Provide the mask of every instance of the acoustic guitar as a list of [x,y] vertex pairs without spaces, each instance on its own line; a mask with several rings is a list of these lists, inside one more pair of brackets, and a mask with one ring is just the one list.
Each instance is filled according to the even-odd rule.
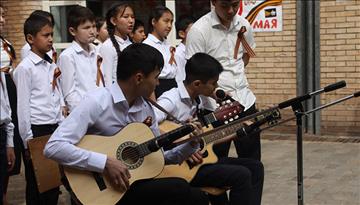
[[[203,159],[203,163],[198,165],[194,165],[190,162],[186,161],[179,165],[166,165],[160,175],[157,176],[157,178],[175,177],[179,177],[184,179],[189,182],[193,179],[200,167],[206,164],[212,164],[217,162],[218,158],[213,150],[213,145],[219,143],[230,140],[234,139],[238,130],[244,127],[243,121],[241,120],[236,121],[230,120],[231,122],[216,128],[192,138],[191,140],[194,140],[194,138],[199,138],[201,142],[201,151]],[[277,120],[281,118],[279,110],[274,110],[259,116],[255,119],[258,126],[267,122],[270,124],[272,124]],[[176,146],[185,143],[191,139],[187,139],[180,142],[176,143]],[[219,119],[224,120],[223,117]]]
[[[165,139],[172,136],[176,133],[181,133],[181,136],[188,134],[194,129],[191,125],[186,125],[155,138],[150,128],[142,123],[131,123],[125,127],[118,133],[112,137],[108,137],[92,135],[87,135],[75,146],[88,150],[104,154],[119,160],[127,166],[132,177],[129,179],[130,185],[137,180],[153,178],[161,173],[164,166],[164,158],[163,153],[159,147],[153,147],[158,145],[159,139]],[[62,172],[68,183],[64,183],[74,198],[74,199],[83,204],[90,205],[112,205],[117,203],[125,193],[113,186],[109,178],[101,173],[97,173],[64,166],[63,165]]]

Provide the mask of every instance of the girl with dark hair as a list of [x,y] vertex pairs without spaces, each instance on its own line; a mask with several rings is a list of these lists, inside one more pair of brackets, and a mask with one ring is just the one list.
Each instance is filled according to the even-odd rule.
[[159,77],[159,85],[155,90],[155,96],[158,97],[164,92],[172,88],[177,86],[175,79],[177,71],[177,64],[175,58],[175,47],[172,47],[166,40],[166,39],[172,28],[174,17],[173,13],[167,7],[161,6],[156,6],[151,12],[149,19],[149,32],[147,39],[145,39],[143,43],[147,44],[154,47],[162,53],[164,60],[165,64],[163,69]]
[[118,57],[123,49],[124,49],[131,44],[128,34],[133,30],[135,19],[134,12],[132,8],[129,4],[121,3],[109,9],[106,15],[106,19],[107,29],[109,34],[109,38],[105,41],[100,49],[99,54],[102,58],[102,62],[101,67],[103,71],[104,76],[105,86],[109,86],[116,81],[117,72],[116,72],[118,61]]

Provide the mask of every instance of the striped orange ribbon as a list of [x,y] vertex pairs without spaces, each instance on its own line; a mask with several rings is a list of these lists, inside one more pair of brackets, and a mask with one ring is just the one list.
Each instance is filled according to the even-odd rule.
[[244,48],[251,58],[256,56],[255,53],[249,45],[246,40],[244,36],[244,33],[247,31],[245,26],[242,26],[237,35],[238,35],[237,40],[235,45],[234,54],[234,59],[237,59],[238,51],[239,51],[240,43],[241,42]]
[[[15,63],[15,55],[14,57],[10,49],[9,43],[4,39],[3,42],[3,48],[8,55],[10,59],[10,66],[14,64],[12,63]],[[15,65],[12,67],[16,67]]]
[[57,63],[57,53],[54,47],[52,47],[52,59],[55,64]]
[[175,58],[175,56],[176,48],[171,46],[170,49],[171,56],[168,63],[171,65],[175,64],[176,66],[177,64]]
[[53,77],[52,86],[53,92],[57,86],[58,90],[59,88],[57,84],[57,78],[60,77],[61,73],[61,71],[58,66],[57,68],[55,68]]
[[246,17],[246,18],[249,22],[251,24],[253,23],[260,11],[262,11],[265,7],[272,6],[278,6],[282,4],[282,0],[267,0],[259,4],[250,11]]
[[98,56],[97,57],[97,73],[96,84],[98,87],[100,83],[100,79],[102,83],[105,88],[105,86],[104,77],[101,70],[101,66],[103,59],[102,57]]

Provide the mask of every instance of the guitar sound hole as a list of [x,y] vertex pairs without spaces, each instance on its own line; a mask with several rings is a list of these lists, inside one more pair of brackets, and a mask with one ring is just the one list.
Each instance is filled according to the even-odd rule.
[[130,165],[132,164],[136,164],[134,163],[138,162],[139,158],[139,154],[137,150],[133,147],[128,147],[124,148],[124,149],[122,153],[122,157],[121,157],[125,163]]

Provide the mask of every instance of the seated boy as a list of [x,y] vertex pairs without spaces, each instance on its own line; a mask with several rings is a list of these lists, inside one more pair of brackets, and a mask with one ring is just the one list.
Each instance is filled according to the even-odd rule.
[[[196,107],[204,107],[206,100],[205,96],[211,96],[217,86],[219,75],[223,70],[221,64],[215,59],[209,55],[204,53],[196,53],[188,60],[185,67],[186,77],[183,83],[179,83],[178,88],[174,88],[162,94],[158,99],[158,104],[179,120],[184,122],[192,119],[196,113]],[[260,205],[262,192],[264,173],[262,162],[251,159],[224,157],[214,164],[208,164],[201,167],[191,182],[191,185],[197,187],[230,187],[230,204],[236,204],[247,205],[249,204]],[[158,109],[155,109],[157,119],[159,123],[166,119],[167,115]],[[197,163],[202,162],[202,154],[196,153],[189,158]],[[195,100],[201,96],[200,105],[198,105],[199,100]]]
[[[91,171],[103,173],[109,176],[112,181],[121,189],[127,191],[118,204],[209,204],[205,196],[197,189],[193,189],[184,180],[177,178],[173,178],[155,179],[140,181],[129,186],[129,182],[130,174],[127,167],[120,161],[102,154],[80,148],[75,145],[83,138],[85,134],[94,134],[108,136],[114,135],[131,122],[142,122],[149,117],[152,118],[151,129],[155,135],[159,134],[154,112],[152,108],[145,99],[153,92],[158,82],[158,76],[164,64],[161,53],[149,45],[136,43],[129,46],[119,55],[119,63],[117,66],[117,82],[107,87],[101,88],[87,94],[81,103],[70,114],[59,127],[51,137],[45,148],[44,152],[45,156],[54,160],[61,164]],[[185,146],[179,147],[164,153],[165,157],[165,163],[179,163],[179,157],[174,155],[184,156],[183,160],[195,151],[191,144],[185,144]]]

